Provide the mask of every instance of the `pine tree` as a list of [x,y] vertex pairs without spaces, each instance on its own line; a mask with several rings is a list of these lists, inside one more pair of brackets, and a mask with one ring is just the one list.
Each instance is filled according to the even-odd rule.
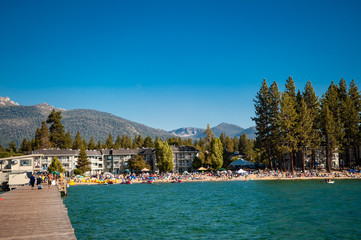
[[289,93],[283,93],[281,100],[281,107],[277,125],[280,127],[281,139],[280,144],[290,153],[291,161],[291,172],[295,171],[294,170],[294,156],[293,152],[297,150],[297,130],[296,126],[297,116],[294,100],[287,94]]
[[205,136],[206,134],[204,141],[205,141],[206,149],[209,150],[210,148],[211,141],[213,140],[214,136],[214,135],[210,127],[209,123],[208,122],[206,130],[204,132]]
[[227,151],[228,152],[234,153],[232,152],[236,151],[234,149],[234,143],[228,135],[225,140],[225,144],[224,146]]
[[41,141],[41,137],[40,130],[41,129],[37,128],[35,135],[33,147],[35,149],[40,149]]
[[109,150],[110,148],[111,150],[114,146],[112,135],[113,134],[109,134],[106,140],[104,147]]
[[64,127],[61,122],[61,111],[56,112],[54,108],[48,117],[46,123],[52,124],[49,130],[50,130],[50,140],[53,146],[59,148],[64,149],[65,147],[65,138]]
[[8,144],[8,148],[10,152],[12,152],[16,153],[17,152],[17,148],[16,144],[13,140]]
[[349,87],[347,94],[343,103],[343,112],[341,115],[342,117],[345,134],[343,143],[346,154],[345,162],[349,165],[350,161],[350,151],[352,148],[355,155],[356,161],[356,165],[360,165],[360,161],[357,149],[358,149],[360,133],[359,129],[360,123],[361,101],[361,96],[359,92],[355,82],[352,80]]
[[71,149],[73,144],[73,142],[70,132],[67,132],[65,135],[65,145],[64,143],[65,149]]
[[60,173],[63,173],[65,170],[62,165],[60,161],[59,161],[57,157],[54,157],[52,160],[52,161],[48,168],[48,172],[53,173],[51,172],[56,171]]
[[78,159],[77,163],[76,168],[80,170],[82,173],[83,174],[91,170],[91,162],[89,161],[84,147],[82,145],[82,148],[80,150]]
[[223,163],[223,147],[221,142],[219,138],[216,137],[212,139],[211,144],[211,149],[210,154],[211,164],[213,168],[214,169],[218,169],[222,167]]
[[86,151],[88,149],[88,145],[86,140],[84,137],[82,140],[82,149],[83,147]]
[[147,148],[153,148],[154,146],[154,145],[153,141],[151,137],[147,136],[144,141],[144,147]]
[[269,162],[270,167],[272,168],[272,156],[271,152],[272,150],[272,146],[270,136],[270,126],[271,122],[269,114],[269,88],[267,84],[266,79],[264,79],[261,88],[257,94],[254,100],[255,112],[255,117],[251,119],[256,122],[256,139],[259,145],[260,154],[264,156]]
[[144,141],[141,135],[137,135],[139,136],[135,136],[133,142],[133,147],[134,149],[143,147]]
[[95,150],[97,146],[96,145],[95,141],[93,137],[91,137],[89,142],[88,145],[88,149],[91,150]]
[[81,149],[83,144],[82,142],[82,138],[79,131],[78,130],[75,138],[73,142],[72,149],[76,150]]
[[160,140],[156,143],[156,154],[158,167],[160,172],[168,172],[173,170],[173,152],[171,148],[168,144],[167,142],[162,142],[164,141]]
[[125,136],[123,143],[123,146],[125,149],[132,148],[133,144],[132,143],[132,138],[131,140],[130,136],[126,135],[128,136]]
[[97,150],[102,150],[103,148],[103,146],[101,140],[99,140],[96,147]]
[[313,127],[313,123],[314,119],[312,117],[311,109],[308,108],[303,98],[302,97],[298,105],[298,115],[296,121],[298,147],[301,153],[301,163],[302,171],[305,172],[305,156],[307,152],[308,154],[308,149],[310,149],[312,138]]
[[118,135],[116,140],[114,144],[114,149],[118,149],[122,148],[122,144],[123,142],[121,137],[119,136],[121,135]]
[[310,111],[310,116],[312,123],[313,121],[312,128],[310,135],[310,143],[311,157],[310,168],[313,170],[316,157],[315,153],[318,148],[319,150],[321,138],[320,133],[320,103],[318,98],[315,93],[311,83],[311,81],[308,81],[306,85],[302,94],[307,107]]
[[[268,114],[269,122],[269,131],[270,131],[268,139],[270,148],[269,150],[270,158],[270,164],[272,170],[273,163],[272,165],[273,160],[277,158],[280,154],[279,149],[281,137],[280,132],[280,128],[278,124],[278,117],[280,113],[280,93],[276,82],[273,82],[269,90],[269,104],[268,106],[269,110]],[[277,162],[275,162],[274,168],[278,169],[277,168]]]
[[49,132],[46,124],[44,120],[40,129],[39,136],[40,139],[39,146],[42,149],[47,149],[51,148],[51,144],[49,136]]
[[332,154],[336,148],[338,143],[337,142],[335,125],[335,121],[332,113],[329,108],[327,100],[323,97],[321,108],[321,118],[322,120],[321,127],[324,143],[325,141],[326,153],[326,168],[328,172],[331,172],[332,167],[331,164],[332,158]]
[[23,153],[24,153],[28,152],[32,150],[31,144],[32,143],[27,140],[28,139],[23,139],[22,143],[20,147],[20,151]]

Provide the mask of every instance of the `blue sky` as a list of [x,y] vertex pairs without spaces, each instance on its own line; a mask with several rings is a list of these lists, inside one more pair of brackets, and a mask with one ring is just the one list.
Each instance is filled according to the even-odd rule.
[[297,89],[303,89],[307,81],[311,81],[318,95],[326,91],[332,80],[338,83],[342,77],[349,83],[353,78],[360,88],[361,76],[361,1],[263,1],[259,0],[249,1],[175,1],[152,1],[148,0],[110,1],[79,0],[75,1],[0,1],[0,96],[7,96],[22,105],[32,105],[44,102],[67,109],[87,108],[103,111],[156,128],[170,130],[182,127],[206,127],[207,123],[214,126],[224,122],[236,124],[245,128],[255,125],[250,119],[254,114],[253,100],[265,77],[269,84],[276,80],[281,91],[288,76],[293,76]]

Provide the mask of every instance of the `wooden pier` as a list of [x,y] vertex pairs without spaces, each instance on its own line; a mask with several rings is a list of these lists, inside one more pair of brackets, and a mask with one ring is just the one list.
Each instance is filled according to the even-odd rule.
[[59,190],[57,186],[53,186],[49,189],[45,184],[43,189],[39,191],[35,185],[34,190],[29,186],[25,186],[0,195],[0,239],[53,239],[76,239],[72,225],[68,216],[67,210],[61,198]]

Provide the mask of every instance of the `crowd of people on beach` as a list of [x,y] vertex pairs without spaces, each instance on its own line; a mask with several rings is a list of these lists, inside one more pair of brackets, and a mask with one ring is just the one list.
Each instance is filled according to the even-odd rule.
[[361,178],[360,172],[353,172],[345,171],[328,173],[323,171],[309,171],[301,172],[301,171],[292,173],[290,172],[259,170],[251,170],[238,173],[237,171],[225,170],[223,171],[199,172],[168,173],[160,174],[144,172],[138,174],[134,173],[113,175],[109,173],[103,174],[96,174],[89,177],[78,176],[68,180],[72,185],[77,184],[120,184],[142,183],[165,182],[173,182],[171,183],[179,182],[202,181],[230,181],[239,180],[243,181],[256,180],[283,180],[296,179],[339,178]]

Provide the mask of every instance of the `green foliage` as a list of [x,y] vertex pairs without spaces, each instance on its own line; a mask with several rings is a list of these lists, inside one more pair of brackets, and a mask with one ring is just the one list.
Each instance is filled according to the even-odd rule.
[[112,139],[112,135],[111,132],[108,136],[108,138],[107,138],[105,143],[104,148],[108,149],[112,149],[114,146],[113,137]]
[[129,168],[138,172],[145,168],[148,168],[146,169],[151,170],[151,166],[148,164],[146,162],[141,155],[137,155],[133,157],[135,158],[129,160],[128,162],[128,166]]
[[160,140],[156,143],[156,151],[157,161],[158,167],[160,172],[168,172],[173,170],[173,152],[171,148],[168,144],[167,142],[162,142],[164,141]]
[[214,138],[211,142],[211,149],[210,154],[211,164],[214,169],[218,169],[222,167],[223,163],[223,147],[221,142],[219,138]]
[[151,137],[147,136],[144,141],[144,147],[147,148],[154,148],[155,146]]
[[82,171],[79,169],[74,169],[74,175],[82,175]]
[[70,132],[67,132],[65,135],[65,148],[68,149],[72,148],[73,142]]
[[48,117],[46,122],[53,125],[50,126],[50,140],[53,146],[59,148],[64,149],[65,147],[65,136],[64,127],[61,122],[61,117],[62,119],[61,112],[61,111],[56,112],[54,108],[53,110]]
[[17,147],[15,142],[13,141],[11,141],[8,145],[8,147],[9,151],[13,151],[14,153],[17,152]]
[[25,153],[31,151],[32,151],[32,149],[31,142],[26,139],[23,139],[23,141],[20,147],[20,151],[23,153]]
[[83,146],[80,150],[78,159],[76,167],[77,169],[81,170],[82,174],[83,174],[91,170],[91,162],[89,161],[84,147]]
[[50,173],[54,171],[56,171],[60,173],[63,173],[65,170],[62,165],[60,161],[59,161],[57,157],[54,157],[51,163],[48,168],[48,172],[50,172]]
[[78,131],[72,145],[72,149],[76,150],[81,149],[83,144],[82,142],[82,138],[79,131]]

